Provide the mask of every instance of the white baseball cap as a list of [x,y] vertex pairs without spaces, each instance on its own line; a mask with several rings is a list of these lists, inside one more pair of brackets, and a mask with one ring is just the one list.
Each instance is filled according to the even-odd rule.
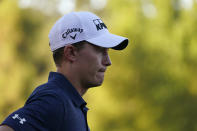
[[63,47],[67,45],[76,43],[82,41],[86,41],[92,44],[102,47],[108,48],[112,48],[117,50],[121,50],[125,48],[128,44],[128,38],[112,34],[109,32],[106,26],[100,18],[94,14],[90,12],[72,12],[70,13],[65,15],[58,20],[54,25],[51,30],[49,34],[50,46],[51,50],[54,51],[59,48]]

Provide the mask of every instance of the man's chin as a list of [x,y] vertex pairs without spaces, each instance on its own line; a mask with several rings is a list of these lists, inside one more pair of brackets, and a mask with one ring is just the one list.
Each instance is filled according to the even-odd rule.
[[103,81],[104,80],[98,82],[92,83],[89,87],[89,88],[98,87],[102,85]]

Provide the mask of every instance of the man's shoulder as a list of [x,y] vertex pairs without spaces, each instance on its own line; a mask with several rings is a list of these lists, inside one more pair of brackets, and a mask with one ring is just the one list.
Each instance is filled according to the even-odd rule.
[[62,90],[62,87],[61,87],[57,84],[54,82],[48,82],[46,83],[45,83],[35,88],[35,89],[29,97],[26,102],[26,104],[30,103],[30,102],[41,98],[44,99],[48,99],[48,97],[54,98],[57,101],[59,101],[63,103],[67,101],[68,99],[69,101],[69,97],[66,96],[68,96],[67,93]]
[[60,127],[61,122],[64,118],[63,117],[65,113],[65,111],[64,104],[60,96],[58,95],[57,90],[51,89],[51,86],[46,83],[36,88],[30,96],[23,107],[14,112],[10,115],[6,119],[3,123],[3,124],[8,125],[14,129],[17,130],[30,130],[30,129],[34,130],[38,129],[43,131],[46,130],[55,130],[59,127]]
[[41,85],[40,85],[34,89],[34,90],[31,95],[32,96],[37,95],[48,94],[52,94],[56,95],[59,91],[59,88],[57,84],[50,82],[46,82],[48,83],[45,83]]

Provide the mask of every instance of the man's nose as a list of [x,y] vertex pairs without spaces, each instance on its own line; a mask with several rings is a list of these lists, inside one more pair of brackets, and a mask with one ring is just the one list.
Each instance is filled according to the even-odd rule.
[[108,66],[110,66],[112,64],[110,58],[108,54],[106,54],[103,60],[103,65]]

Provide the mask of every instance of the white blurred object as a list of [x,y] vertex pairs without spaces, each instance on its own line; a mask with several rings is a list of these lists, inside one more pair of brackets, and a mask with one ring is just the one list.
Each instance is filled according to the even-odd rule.
[[142,9],[145,16],[149,18],[152,18],[156,17],[157,13],[157,10],[153,4],[147,3],[145,3],[142,5]]
[[193,0],[182,0],[180,1],[181,3],[181,7],[185,9],[191,9],[193,5]]
[[90,0],[90,4],[94,9],[99,10],[103,9],[106,5],[107,4],[107,0]]
[[56,11],[62,14],[63,14],[73,11],[75,8],[75,0],[57,0],[53,1],[47,0],[19,0],[18,3],[19,7],[22,8],[34,8],[39,10],[47,14],[50,14],[54,12],[55,11],[56,13]]
[[64,14],[74,10],[75,8],[75,0],[60,0],[60,1],[58,5],[58,11],[62,14]]

